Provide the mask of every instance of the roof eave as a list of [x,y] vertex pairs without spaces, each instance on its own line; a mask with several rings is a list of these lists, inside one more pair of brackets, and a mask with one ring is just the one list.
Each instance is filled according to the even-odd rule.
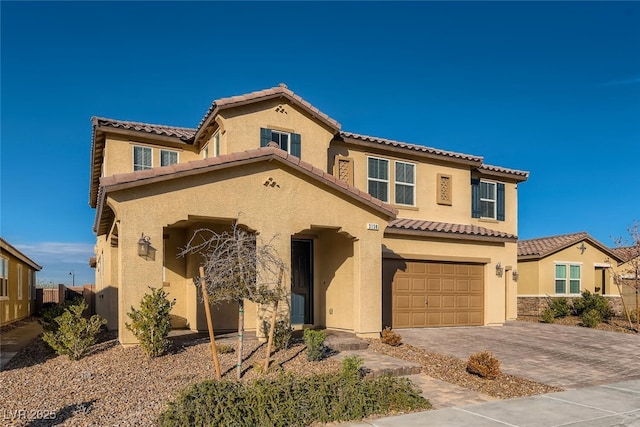
[[412,236],[441,238],[445,239],[462,240],[473,241],[506,243],[511,242],[517,242],[517,237],[513,237],[487,236],[450,232],[423,230],[403,229],[387,227],[384,232],[385,236],[390,235]]
[[523,175],[520,173],[511,173],[499,171],[494,171],[478,168],[477,170],[479,174],[489,177],[493,177],[502,179],[511,180],[517,182],[523,182],[528,180],[529,174],[528,172],[522,172],[527,174]]

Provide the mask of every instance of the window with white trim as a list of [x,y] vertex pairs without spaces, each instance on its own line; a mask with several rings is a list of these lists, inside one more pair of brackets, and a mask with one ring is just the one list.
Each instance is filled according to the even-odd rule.
[[382,201],[389,202],[389,160],[375,157],[368,157],[367,171],[368,183],[368,193],[372,196],[377,198]]
[[203,149],[202,153],[203,159],[205,159],[209,157],[209,145],[207,144]]
[[133,170],[136,171],[150,169],[152,168],[152,149],[149,147],[137,146],[133,146]]
[[480,199],[481,217],[484,218],[496,219],[497,194],[495,182],[491,182],[480,180]]
[[415,205],[415,164],[399,161],[395,161],[395,204],[409,205],[411,206]]
[[8,283],[9,263],[7,258],[0,257],[0,297],[7,298],[8,296]]
[[28,269],[28,300],[30,300],[34,299],[34,294],[35,296],[34,290],[35,286],[34,277],[34,272],[32,269]]
[[220,131],[216,132],[213,138],[214,146],[213,144],[214,152],[214,157],[216,157],[220,156]]
[[169,166],[178,163],[178,153],[177,151],[167,150],[160,150],[160,156],[161,166]]
[[22,269],[22,265],[18,263],[17,268],[17,298],[18,300],[22,300],[23,296],[23,284],[22,277],[23,279]]
[[580,294],[581,284],[581,264],[559,263],[555,263],[555,294]]

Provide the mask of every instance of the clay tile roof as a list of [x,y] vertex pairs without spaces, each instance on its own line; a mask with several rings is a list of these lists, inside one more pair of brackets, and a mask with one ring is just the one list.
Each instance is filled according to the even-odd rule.
[[343,138],[379,144],[387,146],[394,147],[437,156],[441,156],[479,164],[483,161],[483,157],[465,154],[451,151],[447,151],[425,146],[413,144],[387,139],[370,136],[348,132],[340,132],[340,136]]
[[636,246],[630,246],[628,247],[619,247],[610,249],[624,262],[629,261],[637,257],[640,257],[640,247]]
[[217,169],[236,166],[257,161],[275,159],[323,182],[333,188],[356,199],[365,204],[393,218],[397,215],[397,210],[390,205],[372,197],[356,188],[340,181],[335,177],[275,147],[263,147],[242,152],[237,152],[225,155],[173,165],[114,175],[101,178],[99,195],[98,210],[94,227],[96,231],[101,224],[100,219],[102,207],[105,203],[105,193],[110,191],[138,186],[201,173]]
[[340,123],[333,119],[293,92],[286,85],[281,83],[280,85],[271,88],[253,92],[247,94],[218,99],[214,101],[198,125],[195,131],[195,135],[199,134],[201,130],[207,123],[217,110],[234,107],[280,97],[286,98],[308,112],[311,116],[316,118],[337,132],[341,127]]
[[583,240],[590,236],[585,232],[579,232],[568,234],[560,235],[524,240],[520,240],[518,243],[518,256],[532,256],[543,257]]
[[92,122],[94,126],[109,127],[126,130],[131,130],[150,134],[175,137],[185,142],[191,139],[195,134],[195,129],[189,128],[137,122],[129,121],[124,121],[99,117],[93,117]]
[[522,181],[526,180],[529,176],[529,171],[524,171],[496,166],[486,164],[482,164],[482,165],[478,167],[478,171],[489,174],[510,175],[517,179]]
[[474,225],[464,224],[459,224],[402,218],[397,218],[390,222],[385,232],[404,231],[408,231],[417,234],[433,235],[434,233],[441,234],[447,234],[455,238],[477,238],[485,240],[513,241],[517,240],[517,236],[512,234],[486,228]]

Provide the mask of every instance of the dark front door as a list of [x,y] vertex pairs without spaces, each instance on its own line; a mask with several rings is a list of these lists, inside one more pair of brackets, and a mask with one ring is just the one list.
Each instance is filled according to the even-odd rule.
[[292,239],[291,248],[291,324],[313,324],[312,310],[313,280],[313,240]]

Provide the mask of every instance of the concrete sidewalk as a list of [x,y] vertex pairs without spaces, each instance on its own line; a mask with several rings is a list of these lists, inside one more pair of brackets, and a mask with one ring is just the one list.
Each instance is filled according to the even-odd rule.
[[603,385],[535,396],[482,403],[377,419],[355,423],[348,423],[340,426],[364,427],[369,426],[387,427],[436,426],[456,427],[479,426],[508,426],[531,427],[568,426],[601,427],[626,426],[640,426],[640,380],[632,380],[607,385]]
[[0,371],[4,370],[4,369],[7,364],[15,355],[19,351],[23,348],[39,335],[43,331],[41,326],[36,319],[16,327],[6,332],[0,332]]

